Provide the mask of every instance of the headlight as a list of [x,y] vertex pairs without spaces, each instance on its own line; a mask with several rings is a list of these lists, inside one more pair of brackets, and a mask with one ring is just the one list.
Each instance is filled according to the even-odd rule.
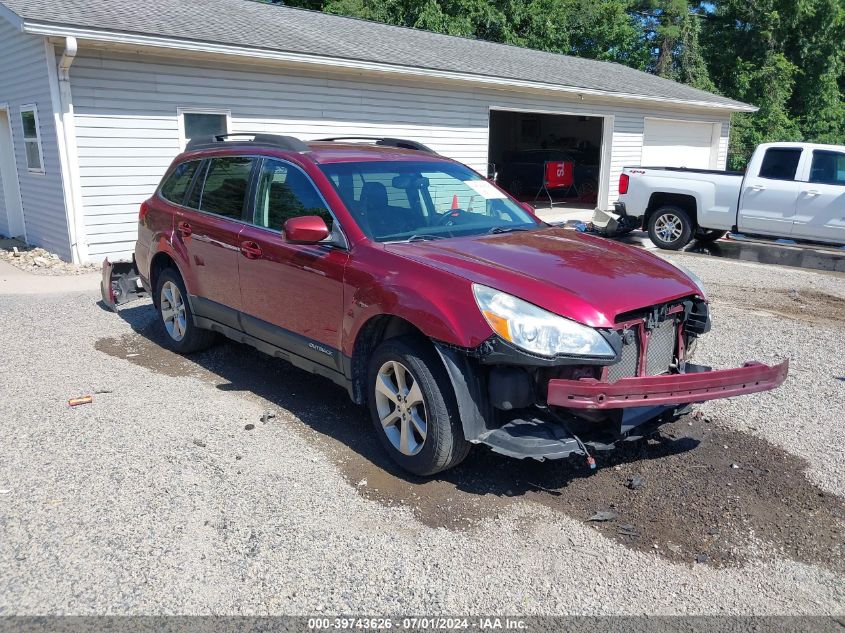
[[689,278],[694,284],[698,289],[701,297],[706,299],[706,292],[702,280],[694,273],[686,267],[680,264],[672,262],[672,264],[682,272],[689,277]]
[[473,284],[472,288],[477,305],[492,329],[503,338],[516,346],[529,352],[545,356],[565,354],[612,358],[616,355],[609,343],[594,329],[556,315],[511,295],[482,285]]

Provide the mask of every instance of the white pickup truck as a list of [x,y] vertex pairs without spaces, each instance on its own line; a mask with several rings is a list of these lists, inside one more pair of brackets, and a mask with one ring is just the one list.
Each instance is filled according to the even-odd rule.
[[714,240],[731,231],[755,235],[839,244],[845,244],[845,147],[804,143],[771,143],[757,146],[745,173],[669,167],[625,167],[620,177],[616,212],[629,219],[628,223],[647,229],[651,240],[659,247],[672,250],[680,249],[692,240]]

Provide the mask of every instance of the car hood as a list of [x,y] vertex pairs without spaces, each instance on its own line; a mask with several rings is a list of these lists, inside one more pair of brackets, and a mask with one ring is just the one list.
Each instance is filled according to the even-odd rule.
[[640,249],[567,229],[551,228],[538,230],[419,242],[386,244],[385,248],[396,255],[458,275],[468,280],[504,291],[560,315],[594,327],[613,327],[616,315],[700,293],[696,285],[680,270],[658,257]]

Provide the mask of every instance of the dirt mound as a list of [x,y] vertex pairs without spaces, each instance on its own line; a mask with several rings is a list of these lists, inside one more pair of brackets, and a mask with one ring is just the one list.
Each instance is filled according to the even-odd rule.
[[735,306],[776,315],[795,320],[823,324],[831,324],[840,327],[845,325],[845,299],[819,291],[799,289],[779,290],[768,288],[750,288],[746,286],[735,286],[716,284],[713,300],[717,303],[729,303]]

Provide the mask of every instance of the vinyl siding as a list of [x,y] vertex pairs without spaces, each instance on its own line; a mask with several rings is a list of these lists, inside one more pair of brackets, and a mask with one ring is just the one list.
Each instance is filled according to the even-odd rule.
[[[65,260],[71,260],[71,252],[51,96],[47,67],[46,51],[43,38],[18,32],[9,22],[0,17],[0,102],[10,106],[10,117],[16,160],[16,164],[24,215],[26,239],[31,244],[41,246],[57,254]],[[20,116],[20,105],[33,104],[37,106],[45,174],[30,173],[27,169],[23,131]]]
[[639,164],[645,115],[722,123],[726,135],[728,115],[703,111],[699,115],[671,108],[657,109],[642,105],[631,106],[618,100],[576,99],[569,95],[542,95],[405,80],[376,78],[350,71],[334,73],[286,69],[263,64],[211,63],[83,49],[71,69],[83,203],[90,259],[128,256],[133,248],[138,205],[153,192],[169,163],[179,151],[177,108],[219,109],[231,111],[232,131],[261,131],[295,135],[304,139],[355,134],[405,137],[421,141],[444,155],[464,162],[482,173],[486,172],[490,107],[615,117],[609,175],[609,203],[616,199],[618,177],[623,166]]

